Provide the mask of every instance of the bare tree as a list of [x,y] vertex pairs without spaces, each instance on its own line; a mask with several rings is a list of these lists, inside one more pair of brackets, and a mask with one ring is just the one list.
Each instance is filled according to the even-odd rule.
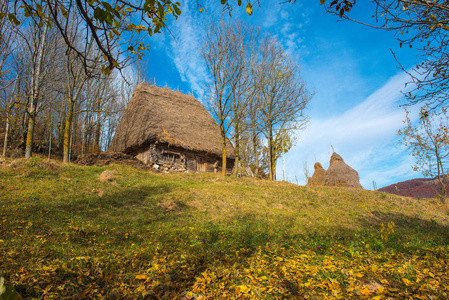
[[[0,20],[0,90],[2,93],[0,108],[3,112],[5,116],[5,133],[2,156],[6,156],[6,152],[8,147],[8,141],[11,121],[10,118],[10,114],[16,103],[14,95],[16,88],[17,76],[15,78],[10,66],[7,66],[12,56],[14,49],[12,41],[16,35],[16,31],[12,29],[11,24],[5,20]],[[9,2],[4,0],[0,0],[0,13],[5,13],[8,9]]]
[[[146,77],[147,67],[141,61],[137,61],[121,73],[122,76],[117,76],[112,84],[116,87],[115,92],[115,96],[111,99],[115,100],[109,103],[107,113],[104,117],[104,125],[105,129],[103,132],[103,137],[105,149],[108,149],[116,129],[127,106],[132,97],[132,93],[137,85],[143,83],[150,83],[150,80]],[[119,84],[116,84],[118,80]]]
[[218,22],[211,21],[206,25],[207,31],[202,50],[202,55],[211,78],[207,85],[209,100],[209,108],[217,120],[221,128],[223,151],[223,166],[226,166],[226,148],[227,138],[234,140],[235,152],[234,176],[238,175],[240,167],[240,151],[241,135],[246,129],[246,120],[250,103],[254,93],[250,86],[253,82],[253,77],[251,71],[251,62],[257,50],[257,45],[259,38],[259,29],[238,21],[226,23],[222,20]]
[[305,177],[306,186],[307,185],[309,185],[310,173],[308,166],[307,161],[303,161],[303,173]]
[[[72,122],[74,115],[74,108],[85,83],[89,77],[85,74],[82,63],[72,48],[68,46],[66,52],[66,79],[65,92],[67,99],[67,112],[64,132],[63,151],[63,162],[69,162],[69,153],[70,143],[72,139]],[[94,39],[92,37],[86,46],[86,52],[89,53],[89,58],[91,62],[90,66],[92,74],[97,70],[98,75],[100,74],[98,66],[95,62],[99,63],[100,57],[99,52],[93,46]],[[71,19],[71,25],[68,37],[72,45],[78,44],[83,37],[84,39],[83,32],[80,33],[76,28],[79,26],[79,21],[73,16],[66,19]]]
[[[105,78],[99,82],[98,91],[97,97],[94,99],[92,112],[94,117],[94,121],[93,126],[94,129],[93,134],[93,152],[97,152],[101,150],[101,130],[105,128],[104,123],[111,115],[120,114],[123,107],[117,104],[118,95],[119,91],[114,87],[114,78]],[[107,129],[109,132],[112,128],[107,127]],[[108,121],[109,127],[112,123]],[[109,143],[110,141],[106,142]]]
[[[24,17],[23,26],[12,27],[13,19],[8,14],[13,8],[4,4],[13,4],[9,1],[0,0],[0,29],[7,28],[6,34],[1,34],[2,43],[0,43],[2,67],[0,75],[0,99],[1,125],[7,129],[6,141],[11,140],[11,145],[15,147],[25,144],[27,157],[31,157],[32,151],[51,152],[51,146],[62,154],[64,161],[69,161],[71,155],[86,151],[99,151],[107,145],[114,132],[121,114],[130,98],[135,85],[145,80],[143,67],[133,68],[132,75],[125,69],[121,74],[115,71],[109,76],[104,76],[104,56],[98,48],[95,39],[84,26],[83,21],[74,9],[62,12],[71,3],[62,1],[57,22],[64,22],[65,36],[70,44],[62,43],[59,29],[50,26],[56,24],[51,20],[42,20],[43,16]],[[110,34],[108,51],[114,56],[120,51],[113,46],[118,44],[118,36]],[[47,13],[53,3],[48,4],[44,1],[41,14]],[[7,37],[11,42],[7,49],[3,42]],[[7,34],[17,34],[17,38],[8,38]],[[17,136],[25,135],[22,143]],[[76,50],[81,51],[87,56],[83,57]],[[86,58],[88,62],[88,73],[86,69]],[[37,4],[31,0],[30,5]]]
[[262,132],[267,140],[267,144],[269,161],[269,172],[271,180],[276,180],[275,170],[277,157],[274,150],[275,148],[276,132],[303,128],[309,120],[305,114],[305,110],[312,95],[308,91],[304,82],[300,76],[299,66],[288,56],[279,44],[272,38],[268,36],[261,42],[260,55],[260,60],[255,72],[258,96],[260,97],[260,108],[259,115],[262,121]]
[[230,85],[230,91],[232,95],[231,106],[232,106],[231,125],[231,138],[234,142],[235,153],[234,176],[238,175],[240,170],[241,142],[241,136],[243,132],[247,130],[247,124],[246,120],[254,97],[254,90],[250,85],[254,83],[251,66],[255,57],[257,57],[257,46],[259,39],[259,29],[255,27],[239,22],[229,23],[226,29],[226,36],[230,39],[233,46],[232,53],[232,58],[233,64],[242,66],[239,73],[237,73]]
[[248,137],[251,142],[250,147],[252,150],[253,163],[254,169],[254,173],[255,177],[258,177],[259,173],[260,140],[259,135],[262,133],[260,119],[258,116],[260,105],[260,98],[253,92],[253,96],[249,102],[249,106],[247,122],[248,129],[250,133]]
[[[20,52],[13,41],[12,49],[13,49],[8,60],[8,71],[4,73],[5,77],[2,77],[3,86],[0,90],[1,94],[1,107],[4,115],[5,125],[4,154],[6,154],[8,147],[17,147],[20,142],[24,141],[24,133],[26,133],[26,126],[27,120],[26,107],[28,103],[27,98],[25,94],[28,89],[27,86],[28,73],[27,75],[28,65],[28,58],[26,48],[21,50]],[[17,36],[14,40],[21,40]]]
[[6,154],[8,146],[9,133],[10,129],[11,121],[10,115],[12,110],[13,110],[15,105],[17,104],[17,100],[15,99],[17,84],[17,77],[14,81],[14,82],[12,90],[6,97],[7,100],[4,103],[5,117],[6,121],[5,130],[5,135],[4,139],[2,156],[6,158]]
[[90,78],[86,83],[82,95],[85,100],[80,101],[81,106],[79,113],[83,115],[82,138],[82,152],[96,152],[108,148],[116,128],[127,105],[131,98],[133,89],[137,84],[146,80],[138,68],[123,72],[124,78],[116,72],[107,77]]
[[228,141],[227,134],[233,122],[233,96],[238,97],[236,89],[242,75],[245,67],[239,60],[240,50],[237,41],[237,37],[233,37],[232,29],[228,27],[223,20],[219,22],[209,22],[206,28],[205,38],[200,51],[211,79],[207,84],[207,90],[209,101],[208,106],[214,116],[217,120],[219,125],[222,138],[222,174],[224,177],[226,173],[227,157],[227,145]]
[[[5,83],[3,79],[8,71],[4,69],[5,67],[5,63],[11,55],[13,51],[13,45],[12,40],[16,37],[16,32],[11,24],[5,19],[0,19],[0,80],[1,84],[0,85],[0,89],[3,89],[7,87],[4,83]],[[5,0],[0,0],[0,13],[4,13],[8,10],[8,6],[9,2]],[[11,84],[9,82],[8,86]]]
[[46,23],[42,31],[38,29],[37,34],[39,35],[35,38],[33,48],[32,56],[33,67],[31,77],[31,87],[28,111],[27,112],[29,117],[28,122],[25,153],[25,158],[30,158],[32,154],[34,127],[37,115],[39,102],[40,92],[40,88],[42,77],[42,67],[44,56],[45,46],[49,27]]
[[[299,66],[290,58],[276,41],[267,35],[261,42],[256,29],[240,23],[232,23],[226,24],[222,21],[218,23],[211,22],[206,26],[207,30],[202,50],[202,55],[211,78],[208,84],[209,107],[221,128],[223,151],[223,166],[226,166],[226,148],[227,136],[231,135],[235,142],[236,154],[236,175],[240,156],[240,136],[246,128],[252,133],[243,136],[251,139],[252,143],[255,173],[258,177],[259,167],[259,134],[263,133],[267,140],[267,148],[269,160],[269,173],[271,179],[275,179],[275,167],[278,154],[291,148],[291,144],[287,146],[290,136],[286,131],[303,127],[307,122],[304,110],[311,96],[308,92],[304,83],[299,76]],[[246,140],[245,147],[249,147]]]

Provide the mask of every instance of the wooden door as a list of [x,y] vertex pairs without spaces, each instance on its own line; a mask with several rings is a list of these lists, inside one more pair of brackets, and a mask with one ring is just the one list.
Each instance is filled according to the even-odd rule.
[[196,170],[199,171],[206,172],[207,170],[207,163],[204,157],[196,156]]

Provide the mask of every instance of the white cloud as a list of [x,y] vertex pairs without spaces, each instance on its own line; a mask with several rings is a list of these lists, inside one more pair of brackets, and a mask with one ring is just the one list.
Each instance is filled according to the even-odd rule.
[[180,76],[181,80],[189,84],[195,96],[199,97],[204,93],[201,84],[207,76],[207,73],[203,62],[199,52],[199,47],[202,29],[200,18],[196,15],[200,13],[189,6],[190,2],[185,2],[182,8],[182,15],[175,21],[170,29],[175,38],[170,41],[170,47],[167,47],[167,53],[172,60]]
[[294,5],[285,4],[281,4],[277,1],[273,0],[268,3],[265,2],[262,6],[261,11],[257,12],[257,16],[262,18],[262,25],[264,29],[271,32],[283,46],[289,55],[297,59],[301,56],[300,51],[304,42],[304,29],[303,25],[309,23],[309,17],[310,9],[305,9],[303,4],[299,3],[295,3]]
[[257,14],[262,16],[263,14],[264,18],[262,22],[262,26],[265,28],[269,28],[278,24],[279,24],[279,17],[281,14],[281,18],[288,17],[288,13],[286,16],[285,12],[281,11],[281,7],[282,6],[271,3],[264,3],[261,8],[257,8]]
[[[392,78],[382,87],[368,97],[364,101],[340,115],[322,119],[318,117],[312,119],[308,128],[301,132],[297,132],[298,138],[297,144],[286,156],[286,165],[289,166],[286,171],[287,179],[295,182],[295,175],[304,185],[305,181],[303,173],[303,162],[307,161],[309,170],[313,173],[313,166],[315,159],[323,164],[324,168],[328,167],[332,144],[336,152],[340,154],[347,163],[359,172],[361,184],[366,188],[371,188],[372,180],[376,181],[379,187],[402,179],[409,175],[407,179],[418,176],[411,173],[410,166],[412,162],[403,148],[399,146],[396,131],[403,126],[402,121],[405,117],[403,109],[398,106],[398,101],[403,97],[400,91],[404,89],[404,84],[410,80],[407,74],[401,73]],[[278,176],[282,175],[282,163],[278,163]]]
[[[188,1],[183,4],[181,16],[175,21],[171,23],[169,30],[175,39],[157,41],[159,46],[161,42],[171,45],[165,49],[180,76],[181,80],[189,84],[196,97],[200,98],[203,93],[202,83],[208,76],[199,52],[200,42],[204,32],[204,20],[210,17],[215,18],[228,17],[228,12],[223,10],[223,6],[217,2],[207,2],[204,7],[207,12],[202,14],[198,11],[196,1]],[[304,41],[301,37],[302,23],[308,22],[307,16],[301,17],[302,21],[299,23],[291,15],[302,15],[296,13],[302,6],[298,4],[291,6],[289,11],[285,10],[285,6],[281,5],[276,1],[272,0],[269,4],[265,3],[260,7],[255,7],[256,12],[251,17],[247,16],[243,9],[235,7],[232,12],[232,18],[240,19],[246,19],[251,22],[262,23],[263,27],[268,30],[273,30],[285,48],[293,57],[298,58],[300,46]],[[277,27],[282,19],[283,24],[279,31]]]
[[289,14],[287,10],[282,10],[280,13],[281,19],[283,20],[287,20],[289,16]]

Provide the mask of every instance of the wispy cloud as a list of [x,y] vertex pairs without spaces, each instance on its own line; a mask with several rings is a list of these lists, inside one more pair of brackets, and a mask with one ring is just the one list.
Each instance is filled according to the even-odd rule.
[[203,28],[198,20],[202,20],[198,15],[199,13],[196,9],[196,5],[188,1],[183,4],[181,16],[170,27],[170,29],[175,38],[170,41],[170,47],[166,48],[167,54],[172,60],[179,74],[182,81],[189,84],[191,89],[196,97],[201,98],[203,91],[202,83],[207,77],[207,73],[199,51],[199,46],[203,30]]
[[[382,87],[368,97],[361,103],[341,114],[327,118],[313,117],[310,125],[305,131],[297,133],[298,143],[286,156],[286,163],[289,167],[286,171],[288,179],[294,181],[296,177],[305,183],[303,172],[303,162],[307,161],[309,170],[313,173],[313,166],[315,159],[327,167],[333,144],[335,151],[342,155],[346,162],[359,172],[362,185],[366,188],[370,188],[371,182],[376,181],[379,187],[394,180],[398,180],[407,176],[417,176],[411,173],[411,161],[404,149],[398,144],[396,132],[403,124],[404,114],[403,109],[399,107],[398,102],[403,96],[401,92],[404,88],[405,83],[409,81],[408,74],[400,73],[392,78]],[[279,164],[278,175],[282,175],[281,164]],[[375,168],[384,168],[381,171]]]
[[297,3],[294,5],[288,5],[286,4],[282,5],[273,2],[272,4],[267,6],[271,9],[267,13],[266,11],[267,17],[263,25],[265,29],[272,32],[272,33],[284,47],[288,54],[297,59],[302,55],[301,50],[303,49],[304,35],[304,25],[309,24],[309,15],[301,3]]
[[[228,17],[228,11],[223,11],[223,6],[218,3],[212,2],[206,3],[204,8],[207,13],[199,13],[196,1],[187,1],[183,3],[181,16],[176,21],[172,22],[169,28],[175,39],[167,39],[159,41],[159,43],[169,44],[165,51],[172,61],[182,81],[188,84],[195,95],[200,98],[204,91],[201,83],[206,79],[208,75],[201,57],[199,49],[202,35],[204,37],[204,25],[203,20],[211,17],[216,18]],[[301,10],[302,5],[298,4],[291,6],[282,5],[276,0],[271,0],[270,3],[265,3],[259,7],[255,7],[255,13],[250,17],[246,15],[245,10],[236,6],[232,12],[232,19],[241,19],[253,24],[261,24],[264,29],[273,33],[289,53],[295,58],[299,58],[299,50],[303,41],[301,34],[303,24],[308,22],[308,18],[306,10]],[[301,22],[297,22],[299,14],[301,17]]]

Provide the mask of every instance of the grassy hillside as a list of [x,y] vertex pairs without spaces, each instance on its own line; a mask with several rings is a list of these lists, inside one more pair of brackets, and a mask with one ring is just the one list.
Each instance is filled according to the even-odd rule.
[[7,280],[24,298],[55,299],[132,299],[136,298],[159,299],[287,299],[291,298],[322,299],[446,299],[449,293],[449,208],[434,200],[417,200],[378,192],[341,188],[315,188],[299,187],[293,184],[246,179],[222,178],[214,174],[153,174],[122,165],[83,167],[71,164],[63,166],[37,158],[26,161],[4,162],[0,170],[0,267],[7,275]]

